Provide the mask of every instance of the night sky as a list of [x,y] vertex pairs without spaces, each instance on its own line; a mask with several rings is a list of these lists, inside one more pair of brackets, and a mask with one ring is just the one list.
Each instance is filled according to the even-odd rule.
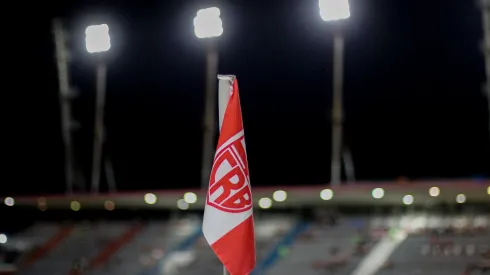
[[[256,186],[325,184],[330,178],[332,47],[332,29],[319,17],[317,0],[278,0],[256,1],[247,0],[195,1],[185,0],[105,1],[85,0],[77,1],[34,2],[11,9],[17,19],[1,19],[15,26],[3,31],[9,42],[3,43],[4,63],[2,98],[3,168],[1,194],[64,193],[63,152],[53,38],[50,23],[54,16],[62,16],[71,32],[72,63],[70,67],[73,84],[81,93],[74,103],[74,116],[82,126],[74,135],[79,170],[89,179],[92,144],[93,111],[95,99],[94,62],[84,50],[84,28],[89,24],[106,23],[111,27],[112,47],[110,54],[106,119],[109,145],[106,152],[112,157],[119,190],[182,188],[198,187],[200,183],[201,142],[205,68],[205,49],[203,41],[195,38],[192,21],[198,9],[216,5],[221,9],[225,33],[219,39],[221,73],[237,74],[239,80],[252,185]],[[490,146],[486,100],[480,89],[485,80],[483,56],[479,50],[482,28],[479,11],[473,1],[451,0],[414,1],[410,0],[351,0],[351,18],[344,23],[346,39],[345,104],[345,143],[351,148],[358,180],[391,180],[403,176],[410,179],[463,178],[490,176]]]

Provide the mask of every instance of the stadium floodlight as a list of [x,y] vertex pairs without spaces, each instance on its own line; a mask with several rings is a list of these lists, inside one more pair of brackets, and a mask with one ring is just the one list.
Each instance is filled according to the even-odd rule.
[[152,205],[156,203],[157,201],[157,196],[155,194],[151,193],[147,193],[146,195],[145,193],[144,200],[147,204]]
[[112,201],[108,200],[104,202],[104,208],[109,211],[113,211],[115,208],[115,203]]
[[385,192],[383,188],[376,188],[372,190],[372,194],[373,198],[378,199],[380,199],[384,197]]
[[188,204],[192,204],[197,202],[197,195],[193,192],[186,192],[183,197],[184,201],[188,203]]
[[193,20],[194,30],[196,37],[204,40],[206,45],[206,72],[205,103],[203,119],[203,123],[206,130],[203,131],[202,162],[201,186],[204,191],[208,188],[209,180],[209,175],[208,171],[212,170],[215,146],[213,140],[217,130],[214,126],[215,122],[215,107],[214,102],[216,99],[217,82],[216,77],[218,73],[219,57],[217,43],[219,39],[215,39],[223,34],[223,25],[220,16],[220,9],[216,7],[207,8],[199,10]]
[[[344,44],[344,37],[342,28],[339,24],[335,29],[334,33],[333,48],[333,83],[332,120],[332,154],[330,180],[330,184],[333,186],[337,186],[341,184],[341,170],[342,138],[343,108],[342,104],[343,90]],[[320,17],[325,21],[334,21],[346,19],[350,17],[350,8],[348,0],[318,0]]]
[[334,194],[332,190],[330,189],[323,189],[320,193],[320,198],[323,200],[331,200],[333,198]]
[[487,194],[490,195],[490,186],[488,187],[487,188]]
[[75,211],[75,212],[80,210],[81,209],[81,205],[80,202],[76,201],[72,201],[70,204],[70,206],[71,210]]
[[196,37],[201,38],[205,38],[220,37],[223,31],[222,21],[220,17],[220,9],[215,7],[210,8],[202,9],[198,11],[196,16],[194,19],[194,29]]
[[1,235],[0,233],[0,244],[4,244],[7,243],[8,238],[7,237],[6,235],[2,233]]
[[458,194],[456,197],[456,202],[460,204],[461,204],[466,202],[466,196],[463,194]]
[[319,0],[319,5],[321,18],[325,21],[331,21],[343,19],[346,19],[350,17],[350,6],[348,0]]
[[265,198],[261,198],[258,203],[259,207],[263,209],[269,209],[272,205],[272,200],[270,198],[264,197]]
[[106,24],[101,24],[99,25],[92,25],[87,27],[85,31],[86,37],[85,39],[87,52],[92,53],[97,53],[109,51],[111,47],[111,41],[109,31],[109,26]]
[[273,199],[278,202],[284,202],[287,198],[287,192],[283,190],[278,190],[273,193]]
[[411,195],[405,195],[403,198],[403,202],[405,205],[409,205],[413,204],[414,200],[414,197]]
[[177,207],[181,210],[185,210],[189,209],[189,205],[188,202],[187,202],[183,199],[179,199],[177,202]]
[[433,197],[436,197],[440,195],[440,189],[437,187],[431,187],[429,190],[429,195]]
[[7,206],[13,206],[15,205],[15,201],[14,198],[10,197],[8,197],[4,199],[4,204]]
[[96,104],[94,130],[94,138],[91,183],[92,192],[96,193],[99,192],[100,178],[102,162],[103,143],[104,121],[105,100],[107,76],[107,66],[105,63],[105,54],[102,53],[109,51],[111,47],[111,40],[109,26],[106,24],[88,26],[85,31],[85,40],[87,53],[96,54],[97,58],[96,75]]

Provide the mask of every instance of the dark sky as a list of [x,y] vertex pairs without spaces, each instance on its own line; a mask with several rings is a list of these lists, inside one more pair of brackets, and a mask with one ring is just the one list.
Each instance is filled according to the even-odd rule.
[[[110,25],[113,45],[110,56],[106,120],[109,143],[108,151],[113,159],[118,187],[125,190],[199,187],[205,65],[204,44],[194,36],[192,21],[197,9],[215,5],[221,8],[225,31],[220,39],[220,73],[235,73],[239,79],[252,182],[253,186],[325,184],[330,178],[330,122],[332,59],[332,29],[319,17],[317,0],[218,1],[176,0],[154,1],[84,0],[26,4],[11,9],[17,19],[1,19],[13,26],[4,32],[4,64],[2,97],[3,169],[1,194],[64,192],[63,159],[54,50],[50,24],[54,16],[63,16],[71,32],[72,62],[72,83],[81,93],[74,103],[76,117],[82,128],[75,133],[78,167],[87,177],[90,172],[94,95],[94,65],[84,48],[84,29],[87,25],[104,22]],[[481,91],[484,75],[483,57],[477,46],[482,35],[480,13],[473,1],[451,0],[414,1],[410,0],[351,0],[351,18],[345,24],[346,46],[345,97],[345,141],[351,148],[358,180],[388,180],[403,176],[414,179],[439,178],[463,178],[490,175],[490,144],[486,100]]]

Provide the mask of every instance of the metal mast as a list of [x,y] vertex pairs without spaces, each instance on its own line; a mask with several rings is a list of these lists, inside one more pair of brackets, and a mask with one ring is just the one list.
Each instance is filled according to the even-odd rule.
[[72,132],[73,124],[71,109],[71,100],[73,96],[70,87],[69,74],[68,69],[69,55],[66,43],[67,43],[67,37],[60,19],[55,19],[53,22],[53,28],[56,52],[55,54],[57,63],[59,86],[59,97],[61,113],[61,123],[65,157],[64,161],[65,167],[65,176],[66,192],[70,195],[73,191],[74,178],[73,159]]
[[486,74],[486,82],[483,89],[487,97],[488,102],[489,122],[489,135],[490,133],[490,0],[481,0],[480,6],[482,13],[483,32],[484,32],[483,38],[482,49],[484,56],[485,60]]

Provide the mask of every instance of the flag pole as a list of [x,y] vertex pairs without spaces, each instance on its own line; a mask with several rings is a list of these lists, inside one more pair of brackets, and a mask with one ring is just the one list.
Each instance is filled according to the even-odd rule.
[[217,74],[219,56],[216,41],[211,40],[207,40],[206,67],[207,65],[206,74],[206,88],[205,95],[203,140],[201,176],[201,188],[204,190],[208,188],[210,172],[213,164],[215,146],[214,141],[216,133],[215,125],[216,93],[216,80],[215,78]]
[[219,84],[218,87],[218,104],[219,126],[219,131],[221,131],[224,115],[230,96],[230,94],[233,88],[233,82],[236,77],[233,75],[218,75]]
[[[221,131],[224,115],[230,96],[230,92],[232,91],[233,87],[233,81],[236,77],[233,75],[218,75],[219,84],[218,87],[218,101],[219,123],[219,131]],[[223,275],[229,275],[229,273],[225,266],[223,264]]]

